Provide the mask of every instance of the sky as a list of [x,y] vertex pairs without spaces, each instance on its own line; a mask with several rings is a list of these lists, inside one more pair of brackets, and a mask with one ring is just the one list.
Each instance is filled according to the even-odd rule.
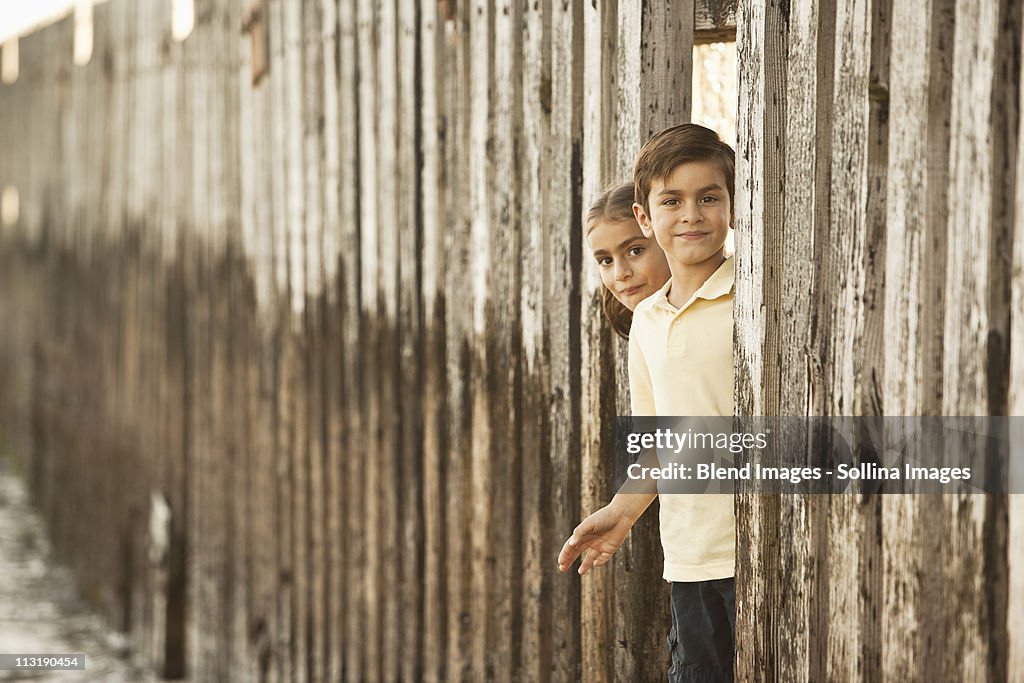
[[75,0],[0,0],[0,44],[13,36],[29,32],[37,26],[51,22],[71,12],[74,8]]

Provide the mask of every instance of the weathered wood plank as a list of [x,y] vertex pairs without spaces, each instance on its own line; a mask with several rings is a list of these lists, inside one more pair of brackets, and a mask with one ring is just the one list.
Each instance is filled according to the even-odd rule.
[[[164,516],[166,505],[161,488],[161,452],[166,436],[162,430],[161,384],[165,374],[161,346],[165,327],[161,262],[157,250],[161,246],[160,223],[162,217],[158,192],[161,176],[159,140],[163,132],[159,104],[162,82],[158,49],[159,17],[152,2],[139,2],[137,16],[139,37],[136,60],[140,74],[140,129],[153,131],[154,142],[141,146],[140,165],[136,173],[142,177],[139,190],[143,200],[143,212],[133,218],[137,226],[140,246],[138,275],[137,322],[140,341],[136,386],[137,415],[130,428],[138,443],[138,459],[145,474],[137,489],[136,508],[142,512],[138,526],[138,547],[133,600],[133,639],[153,662],[161,660],[156,647],[162,648],[162,635],[158,646],[155,636],[159,636],[165,612],[166,590],[166,568],[155,558],[166,536],[167,525]],[[143,230],[146,208],[156,230]]]
[[[783,277],[800,278],[802,271],[786,275],[805,261],[798,258],[778,277],[772,277],[778,243],[767,226],[779,231],[791,229],[783,192],[783,155],[788,140],[786,123],[809,115],[802,110],[788,111],[786,60],[797,61],[808,42],[798,34],[785,47],[775,38],[786,21],[776,7],[743,3],[737,21],[739,81],[748,85],[739,89],[738,142],[736,158],[736,281],[734,317],[736,322],[735,364],[736,374],[735,409],[738,415],[779,415],[781,402],[779,368],[785,367],[780,356],[780,337],[786,331],[787,319],[779,320],[777,312],[767,310],[766,304],[777,301]],[[747,493],[737,497],[737,613],[736,642],[746,645],[737,649],[736,675],[739,680],[770,680],[778,667],[774,610],[778,560],[776,551],[780,540],[778,498]],[[799,329],[806,314],[801,308],[786,308],[789,324]],[[813,30],[814,22],[797,14],[797,30]],[[760,574],[742,572],[743,567],[761,567]],[[805,366],[803,362],[787,366],[795,373]],[[792,377],[792,385],[801,386],[800,376]],[[800,159],[795,149],[790,159]],[[790,12],[799,12],[804,3]],[[806,248],[798,242],[794,248]]]
[[[521,227],[519,242],[520,275],[519,324],[521,339],[520,380],[521,514],[523,593],[521,621],[522,637],[519,670],[524,679],[542,681],[549,679],[553,631],[557,620],[546,607],[551,591],[558,591],[548,569],[552,559],[548,545],[545,485],[550,419],[545,398],[550,386],[547,357],[548,349],[544,335],[544,271],[536,265],[547,246],[543,217],[546,159],[550,121],[550,43],[544,40],[547,24],[543,7],[528,2],[523,11],[521,107],[522,134],[519,188]],[[567,618],[560,628],[573,627]]]
[[[397,601],[398,623],[396,630],[398,641],[391,649],[392,653],[402,652],[402,657],[392,657],[397,665],[396,678],[403,680],[423,680],[424,631],[422,618],[424,603],[423,579],[425,547],[423,476],[424,359],[421,278],[424,257],[422,235],[423,214],[420,202],[398,201],[395,225],[398,295],[396,383],[398,396],[394,410],[399,422],[395,428],[399,449],[396,455],[398,475],[391,481],[395,491],[396,547],[400,549],[402,561],[396,564],[397,583],[401,588]],[[421,49],[419,44],[420,12],[428,10],[410,0],[402,0],[396,6],[397,136],[396,172],[399,197],[421,197],[420,107],[418,98],[421,88],[418,64]]]
[[694,0],[693,6],[694,18],[694,37],[696,43],[727,42],[736,40],[737,26],[737,8],[739,4],[737,0]]
[[[827,381],[828,406],[823,414],[878,414],[878,385],[883,368],[880,356],[881,308],[873,306],[884,274],[874,254],[884,255],[884,162],[873,167],[869,156],[885,136],[872,112],[871,94],[883,86],[871,79],[879,70],[875,62],[885,57],[887,42],[883,24],[874,20],[879,8],[867,2],[836,5],[834,71],[830,76],[834,83],[830,181],[829,232],[819,240],[829,245],[831,258],[816,259],[823,271],[820,301],[817,305],[820,335],[820,357],[825,358],[831,374]],[[870,530],[876,526],[875,509],[851,493],[832,497],[820,512],[827,516],[827,534],[822,541],[828,550],[814,591],[820,598],[811,637],[825,641],[812,657],[831,679],[864,680],[878,677],[864,673],[872,659],[862,631],[862,603],[870,602],[869,589],[878,578],[867,570],[881,569],[870,560]],[[881,165],[882,184],[871,183],[871,174],[876,173]],[[811,679],[819,677],[812,667]]]
[[617,27],[615,72],[621,85],[616,92],[615,108],[617,118],[614,177],[626,179],[631,178],[632,164],[642,144],[646,139],[641,131],[642,118],[641,98],[636,96],[636,84],[641,82],[642,52],[637,44],[635,37],[642,34],[642,3],[626,2],[617,4]]
[[423,424],[422,489],[423,502],[422,659],[421,676],[426,681],[445,681],[446,621],[446,583],[445,454],[447,425],[445,375],[445,321],[447,301],[443,287],[446,269],[445,229],[448,214],[443,183],[445,170],[444,143],[447,121],[444,115],[448,104],[444,98],[446,73],[438,67],[445,59],[444,20],[435,3],[420,9],[419,40],[421,73],[420,150],[422,160],[419,195],[422,199],[422,243],[420,261],[420,287],[422,299]]
[[[489,420],[495,445],[489,456],[492,460],[492,504],[495,510],[515,510],[521,499],[521,446],[519,441],[520,341],[518,332],[520,308],[517,293],[521,290],[520,273],[515,255],[521,254],[521,210],[517,150],[521,143],[522,127],[520,115],[522,108],[521,81],[506,76],[522,72],[521,24],[523,4],[502,0],[494,7],[493,58],[489,80],[492,94],[488,125],[492,133],[489,146],[490,221],[492,228],[489,247],[493,260],[489,274],[488,329],[510,330],[508,334],[497,335],[488,342],[488,370],[487,391],[492,401]],[[522,603],[521,555],[506,549],[520,548],[520,520],[517,514],[495,515],[491,547],[494,603],[493,632],[489,637],[494,680],[514,681],[521,678],[520,633],[519,615]]]
[[375,58],[374,87],[376,143],[365,151],[376,158],[376,194],[368,196],[377,206],[377,261],[376,302],[372,310],[377,338],[377,379],[374,387],[377,403],[376,425],[380,435],[374,463],[376,482],[370,489],[376,497],[375,506],[379,522],[380,554],[370,564],[368,571],[375,573],[380,584],[376,607],[381,610],[380,677],[385,680],[395,680],[398,675],[398,659],[392,655],[401,648],[399,563],[386,556],[385,549],[401,547],[398,517],[398,491],[407,491],[401,472],[400,450],[401,434],[399,387],[404,381],[400,367],[398,331],[399,281],[399,251],[402,232],[415,228],[399,223],[399,194],[394,191],[401,183],[398,161],[399,118],[397,9],[395,0],[378,0],[375,4]]
[[[1007,416],[1024,416],[1024,355],[1017,350],[1024,348],[1024,136],[1018,127],[1017,140],[1012,247],[1010,328],[1009,333],[1010,364]],[[1008,569],[1007,628],[1008,649],[1007,656],[1007,680],[1016,680],[1024,677],[1024,498],[1018,493],[1008,496]],[[1008,474],[1010,483],[1023,481],[1022,454],[1019,445],[1013,452]],[[1024,99],[1024,73],[1022,73],[1018,85],[1019,96]],[[1014,434],[1014,443],[1020,444],[1018,427]],[[1018,112],[1024,111],[1024,101],[1019,101]]]
[[[550,132],[546,139],[546,171],[542,177],[542,191],[546,197],[542,219],[546,236],[544,276],[544,326],[549,331],[547,353],[550,360],[549,409],[551,416],[547,467],[550,474],[548,529],[544,545],[555,551],[564,531],[577,525],[580,513],[579,464],[578,460],[580,393],[579,381],[580,327],[581,217],[582,143],[583,62],[581,55],[583,36],[582,6],[574,3],[553,3],[551,17],[550,87],[551,99]],[[580,678],[580,631],[575,618],[571,624],[560,624],[552,633],[552,647],[549,671],[553,680]],[[554,614],[579,614],[579,584],[573,584],[566,589],[553,593],[550,605]],[[555,567],[549,563],[546,570],[554,573]]]
[[[580,509],[582,516],[605,505],[613,493],[609,484],[615,475],[608,457],[609,417],[614,414],[614,372],[616,356],[600,303],[600,281],[584,239],[581,281],[581,383],[580,466],[581,478]],[[585,236],[587,208],[604,186],[613,180],[611,170],[614,160],[616,124],[614,68],[617,48],[614,31],[616,6],[611,3],[583,5],[583,64],[582,226]],[[604,570],[593,573],[580,583],[581,668],[594,683],[613,680],[613,650],[607,646],[615,640],[612,603],[615,598],[613,579],[618,562]],[[541,236],[535,237],[539,249]],[[524,441],[524,456],[529,447]]]
[[238,58],[233,75],[238,88],[239,188],[239,264],[237,276],[240,298],[248,304],[238,315],[238,350],[235,357],[238,364],[236,373],[238,404],[235,423],[240,447],[241,488],[236,495],[232,513],[234,519],[240,520],[240,544],[247,552],[235,552],[233,573],[240,578],[233,593],[232,616],[234,620],[232,652],[236,655],[231,667],[239,678],[258,678],[262,656],[255,633],[265,611],[259,588],[261,563],[267,561],[263,549],[264,513],[252,504],[263,495],[265,443],[262,427],[259,375],[263,359],[257,344],[259,337],[255,329],[259,318],[258,286],[252,270],[266,268],[261,238],[270,231],[259,229],[257,193],[256,188],[260,185],[264,146],[256,144],[264,123],[259,94],[248,75],[253,54],[251,41],[243,39],[239,46]]
[[200,676],[224,680],[228,676],[229,651],[226,577],[228,556],[227,517],[230,494],[226,490],[225,458],[230,447],[226,437],[228,370],[225,363],[226,329],[225,272],[223,264],[226,236],[226,148],[223,125],[227,107],[226,98],[222,97],[223,42],[220,38],[220,8],[211,2],[196,2],[196,25],[192,36],[198,44],[201,56],[195,115],[202,125],[197,127],[195,142],[199,147],[193,163],[204,166],[207,182],[203,188],[205,197],[194,227],[197,232],[196,300],[202,312],[197,331],[198,383],[203,394],[197,398],[199,435],[197,458],[200,464],[197,496],[200,536],[197,540],[199,607],[202,618],[200,651],[202,659],[197,669]]
[[468,338],[470,409],[469,454],[470,463],[468,540],[469,544],[468,576],[470,637],[467,655],[472,680],[488,680],[498,673],[493,667],[491,646],[494,636],[494,613],[496,609],[496,595],[491,589],[492,575],[495,565],[492,544],[496,516],[491,505],[493,490],[493,452],[499,442],[495,435],[490,413],[494,398],[489,391],[488,378],[491,358],[488,330],[489,281],[492,267],[498,262],[489,236],[498,229],[492,224],[491,205],[491,177],[488,172],[489,147],[493,141],[489,118],[490,91],[489,80],[494,38],[491,14],[495,9],[488,0],[473,0],[470,4],[468,22],[468,53],[471,57],[468,67],[467,150],[467,197],[469,220],[469,262],[471,291],[471,325]]
[[301,8],[300,22],[301,34],[303,173],[305,206],[304,239],[306,275],[304,298],[307,302],[302,326],[307,345],[306,378],[306,439],[305,468],[308,476],[304,490],[306,517],[304,534],[307,546],[306,574],[308,603],[306,669],[307,680],[314,681],[324,678],[326,657],[325,626],[325,546],[324,449],[324,403],[322,354],[321,350],[326,304],[324,296],[324,150],[324,56],[322,50],[323,19],[319,3],[304,3]]
[[203,294],[210,289],[207,255],[199,226],[208,214],[209,187],[212,183],[207,152],[209,122],[206,116],[204,103],[209,94],[209,20],[198,22],[183,51],[188,68],[183,85],[187,90],[184,129],[178,137],[191,148],[187,161],[192,182],[185,195],[190,199],[184,260],[185,305],[190,314],[186,345],[188,374],[186,400],[188,415],[188,450],[186,458],[186,482],[188,535],[187,567],[188,615],[186,652],[188,675],[199,678],[216,677],[214,654],[217,650],[215,606],[217,602],[216,590],[207,574],[207,565],[210,542],[210,505],[221,492],[208,488],[203,474],[211,454],[209,419],[210,407],[209,360],[210,298]]
[[[1019,349],[1024,348],[1024,136],[1018,127],[1016,161],[1011,274],[1011,328],[1009,332],[1010,364],[1007,415],[1014,416],[1024,415],[1024,354],[1019,353]],[[1024,677],[1024,498],[1019,492],[1008,495],[1008,556],[1007,637],[1008,641],[1007,664],[1007,680],[1017,680]],[[1020,468],[1024,459],[1024,453],[1019,445],[1012,451],[1008,475],[1012,491],[1016,491],[1013,482],[1024,481],[1024,471]],[[1017,84],[1022,101],[1018,102],[1018,111],[1024,111],[1024,72]],[[1021,444],[1021,430],[1017,427],[1011,436],[1014,444]]]
[[[640,38],[641,64],[639,84],[641,115],[639,136],[641,144],[654,134],[669,126],[690,120],[692,100],[694,26],[692,19],[694,13],[693,0],[676,0],[676,2],[642,2]],[[625,43],[626,50],[633,47],[630,43]]]
[[288,193],[285,169],[286,135],[285,89],[286,85],[283,0],[269,0],[267,6],[268,28],[272,77],[269,81],[271,107],[269,125],[272,136],[270,142],[270,162],[274,171],[271,176],[274,279],[272,305],[273,314],[271,358],[272,416],[273,481],[275,505],[273,519],[275,568],[273,582],[275,602],[268,628],[270,643],[270,680],[292,681],[291,633],[293,592],[291,515],[292,501],[289,478],[291,416],[287,400],[290,383],[292,356],[288,322],[291,309],[289,282],[290,244],[288,238]]
[[[1014,145],[1017,98],[996,84],[1017,83],[1017,74],[1003,62],[1016,63],[1019,47],[1013,33],[1020,20],[1020,8],[1006,3],[956,2],[952,93],[973,89],[973,98],[952,97],[948,208],[951,229],[948,233],[943,350],[943,413],[952,415],[1003,414],[1006,408],[1007,334],[1009,323],[1009,286],[1005,244],[1012,233],[1012,215],[1006,183],[1011,182],[1014,169],[1005,152]],[[945,612],[946,645],[944,661],[946,677],[1004,679],[1006,674],[1006,589],[1005,559],[985,552],[985,548],[1002,546],[1005,541],[1005,498],[966,496],[944,500],[946,511],[944,523],[943,570],[944,590],[957,590],[958,608]]]
[[[887,220],[887,189],[889,146],[889,100],[880,93],[888,93],[890,73],[890,53],[893,5],[889,0],[871,2],[870,14],[871,49],[867,99],[869,108],[867,139],[867,184],[865,212],[865,285],[860,310],[864,316],[858,353],[857,381],[854,414],[879,415],[884,413],[885,333],[885,306],[886,250],[881,247],[885,243]],[[879,616],[884,608],[884,558],[882,540],[882,498],[860,499],[859,543],[860,598],[858,606],[861,648],[858,658],[862,680],[876,680],[882,676],[882,630]]]
[[302,21],[302,3],[297,0],[284,0],[282,7],[282,25],[285,135],[284,166],[286,189],[290,314],[285,325],[284,342],[286,346],[285,380],[287,389],[286,408],[289,414],[288,447],[283,453],[289,459],[287,484],[290,497],[290,548],[285,551],[291,555],[291,619],[289,636],[290,678],[295,681],[309,681],[310,609],[309,520],[309,439],[307,415],[309,380],[310,341],[304,330],[309,313],[307,297],[310,267],[306,246],[310,236],[310,211],[307,205],[305,130],[303,111],[305,90],[304,67],[304,35]]
[[340,577],[343,623],[340,627],[343,634],[340,679],[357,682],[363,678],[360,658],[363,630],[361,584],[364,538],[361,534],[364,452],[362,413],[361,357],[360,254],[360,195],[361,183],[358,140],[357,33],[355,8],[353,2],[340,2],[338,10],[340,33],[338,51],[339,83],[339,120],[349,122],[339,130],[340,175],[339,210],[342,248],[339,255],[341,323],[340,353],[342,390],[340,398],[344,418],[340,467],[346,495],[341,512],[344,533],[342,553],[343,565]]
[[472,302],[467,293],[472,291],[470,272],[470,215],[467,199],[470,180],[468,171],[469,109],[470,97],[469,66],[474,56],[470,50],[468,25],[471,2],[446,6],[444,69],[449,76],[444,83],[445,118],[444,159],[444,202],[449,211],[445,227],[445,246],[449,261],[445,273],[444,290],[453,296],[445,311],[445,360],[448,397],[448,445],[445,462],[447,498],[446,505],[447,542],[446,571],[447,614],[446,619],[448,629],[445,671],[448,679],[470,679],[472,675],[469,653],[472,625],[470,613],[473,607],[469,600],[470,552],[469,542],[471,481],[469,464],[471,402],[469,341],[472,330]]
[[238,79],[241,12],[237,2],[218,6],[213,18],[218,57],[215,85],[221,104],[214,114],[219,125],[214,132],[219,192],[216,211],[210,217],[219,223],[219,240],[216,244],[220,273],[220,353],[224,386],[224,402],[218,409],[223,415],[221,454],[219,458],[224,522],[222,531],[225,551],[222,585],[225,654],[221,657],[222,676],[230,679],[251,658],[247,652],[245,636],[247,615],[246,609],[244,559],[250,550],[245,544],[247,519],[244,509],[248,449],[245,444],[242,385],[244,373],[239,361],[244,359],[242,322],[246,299],[240,264],[242,254],[238,209],[240,205],[240,143],[238,121],[240,114]]
[[365,681],[382,679],[384,595],[392,587],[381,584],[382,548],[372,540],[380,537],[382,530],[380,495],[382,477],[386,477],[387,468],[383,466],[381,423],[383,407],[381,403],[382,369],[386,356],[381,346],[381,325],[376,325],[372,314],[382,306],[380,232],[375,228],[379,225],[378,122],[380,111],[377,101],[377,29],[378,17],[376,3],[364,0],[356,4],[358,63],[358,100],[360,184],[360,223],[374,227],[360,232],[360,315],[365,324],[357,345],[367,345],[368,353],[359,353],[362,386],[365,392],[359,400],[362,405],[361,420],[365,430],[360,452],[367,454],[363,476],[364,496],[361,528],[367,547],[362,566],[361,657],[364,664],[360,674]]
[[[338,681],[342,679],[343,662],[344,554],[343,502],[345,497],[342,454],[345,415],[343,410],[341,385],[343,381],[342,350],[335,345],[342,338],[343,318],[339,265],[342,258],[340,251],[344,243],[341,212],[343,189],[342,165],[341,137],[342,120],[339,116],[342,79],[337,57],[340,50],[339,8],[334,0],[323,0],[320,4],[319,51],[322,68],[322,122],[323,172],[322,188],[317,188],[323,195],[323,228],[320,261],[323,272],[323,283],[319,295],[323,305],[323,334],[320,352],[323,371],[317,379],[322,384],[323,406],[323,424],[319,426],[323,441],[324,511],[323,515],[324,549],[322,576],[325,606],[322,629],[324,643],[324,660],[320,675],[326,679]],[[351,129],[350,121],[346,120],[344,128]]]
[[[947,43],[952,32],[953,2],[941,2],[914,8],[896,2],[893,7],[892,43],[908,47],[892,51],[889,102],[891,129],[887,197],[887,223],[895,229],[887,231],[885,325],[887,343],[882,404],[890,415],[941,415],[942,337],[933,332],[942,328],[945,257],[948,153],[949,89],[952,53]],[[902,634],[927,632],[926,623],[934,623],[939,601],[925,568],[937,560],[934,547],[942,536],[932,520],[941,515],[941,501],[888,496],[882,502],[884,601],[881,619],[882,645],[881,671],[886,680],[929,680],[941,677],[939,655],[942,637],[902,642]]]

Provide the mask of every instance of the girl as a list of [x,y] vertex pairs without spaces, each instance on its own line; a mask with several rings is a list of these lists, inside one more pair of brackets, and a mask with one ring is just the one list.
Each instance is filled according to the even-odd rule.
[[632,312],[640,302],[661,288],[671,276],[664,253],[653,239],[644,237],[633,215],[634,187],[630,182],[606,189],[592,204],[587,217],[587,239],[593,255],[598,264],[602,283],[602,307],[614,330],[623,338],[628,338],[632,319]]

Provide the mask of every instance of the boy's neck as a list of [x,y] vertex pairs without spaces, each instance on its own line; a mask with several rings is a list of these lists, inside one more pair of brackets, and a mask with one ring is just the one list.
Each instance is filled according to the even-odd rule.
[[682,308],[721,265],[726,259],[725,252],[724,247],[706,260],[698,264],[683,264],[669,260],[669,266],[671,274],[671,283],[667,298],[669,303],[676,309]]

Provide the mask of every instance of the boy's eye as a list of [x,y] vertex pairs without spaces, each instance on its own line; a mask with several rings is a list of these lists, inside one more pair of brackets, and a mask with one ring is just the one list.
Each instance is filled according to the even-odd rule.
[[713,196],[706,196],[701,199],[702,204],[703,203],[712,203],[716,201],[717,201],[717,197]]
[[664,206],[675,206],[679,204],[679,200],[677,199],[666,199],[663,203]]
[[629,249],[627,253],[631,256],[635,257],[641,255],[644,251],[644,247],[638,246],[634,246]]

